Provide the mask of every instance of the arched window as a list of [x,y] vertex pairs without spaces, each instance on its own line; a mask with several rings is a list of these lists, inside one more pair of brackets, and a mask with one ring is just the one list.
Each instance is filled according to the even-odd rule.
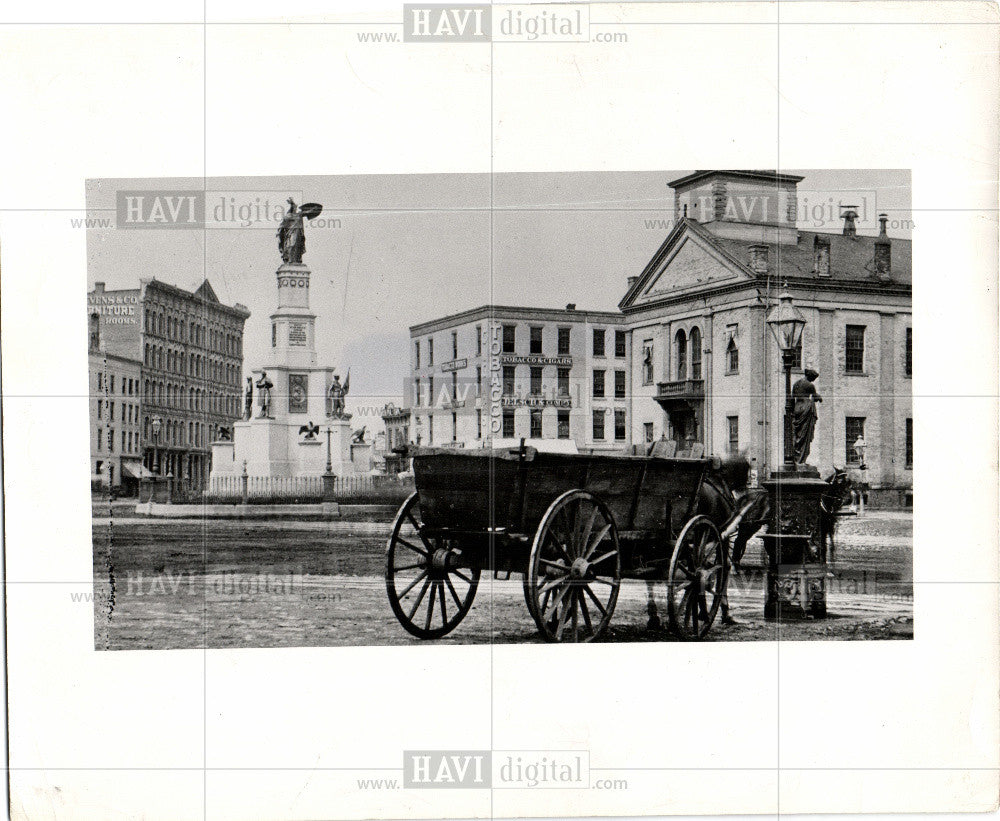
[[691,380],[702,380],[702,341],[700,329],[697,327],[693,327],[690,334],[691,362]]
[[687,379],[687,338],[684,330],[681,329],[676,332],[675,340],[676,380],[682,381]]

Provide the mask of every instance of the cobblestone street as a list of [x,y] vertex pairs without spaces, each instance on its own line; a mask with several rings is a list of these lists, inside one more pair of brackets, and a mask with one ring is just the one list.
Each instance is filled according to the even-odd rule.
[[[227,520],[170,521],[115,518],[111,530],[107,519],[94,519],[95,645],[100,649],[222,648],[420,644],[400,627],[389,609],[382,572],[386,524],[360,522],[243,522]],[[764,621],[762,551],[759,541],[751,542],[744,570],[730,579],[730,605],[736,625],[723,626],[718,618],[708,639],[718,641],[912,638],[912,515],[869,511],[865,518],[844,517],[840,523],[826,621]],[[472,611],[442,643],[522,643],[540,641],[523,599],[520,575],[504,581],[484,574]],[[642,582],[624,581],[607,641],[672,641],[666,630],[646,630],[646,587]],[[667,612],[661,584],[655,593],[661,614]]]

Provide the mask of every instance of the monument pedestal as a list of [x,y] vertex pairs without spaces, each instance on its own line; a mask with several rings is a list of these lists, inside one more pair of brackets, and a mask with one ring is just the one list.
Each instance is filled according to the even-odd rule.
[[824,547],[822,543],[820,498],[830,486],[820,479],[817,469],[809,465],[781,466],[772,473],[771,478],[763,483],[769,495],[771,512],[767,533],[762,536],[768,559],[766,577],[765,618],[824,618],[827,613],[826,601],[827,579],[833,576],[828,572]]

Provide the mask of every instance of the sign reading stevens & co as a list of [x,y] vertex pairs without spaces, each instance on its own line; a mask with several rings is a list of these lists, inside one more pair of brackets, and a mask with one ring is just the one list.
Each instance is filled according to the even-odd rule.
[[499,358],[501,365],[513,365],[524,364],[536,366],[556,365],[561,366],[571,366],[573,361],[571,356],[565,356],[547,357],[540,355],[529,355],[501,354]]

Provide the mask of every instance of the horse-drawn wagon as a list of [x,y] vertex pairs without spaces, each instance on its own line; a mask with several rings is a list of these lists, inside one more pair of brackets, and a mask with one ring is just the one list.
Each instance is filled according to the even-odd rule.
[[454,629],[471,609],[483,571],[501,574],[522,573],[525,602],[542,636],[549,641],[589,641],[600,637],[609,627],[623,577],[666,583],[669,625],[680,638],[698,639],[707,635],[725,598],[729,569],[727,542],[746,509],[731,509],[723,526],[697,511],[705,479],[725,488],[718,459],[689,459],[618,455],[544,453],[523,445],[513,450],[416,449],[412,453],[416,490],[402,505],[393,523],[386,556],[386,587],[391,608],[405,630],[423,639],[440,638]]

